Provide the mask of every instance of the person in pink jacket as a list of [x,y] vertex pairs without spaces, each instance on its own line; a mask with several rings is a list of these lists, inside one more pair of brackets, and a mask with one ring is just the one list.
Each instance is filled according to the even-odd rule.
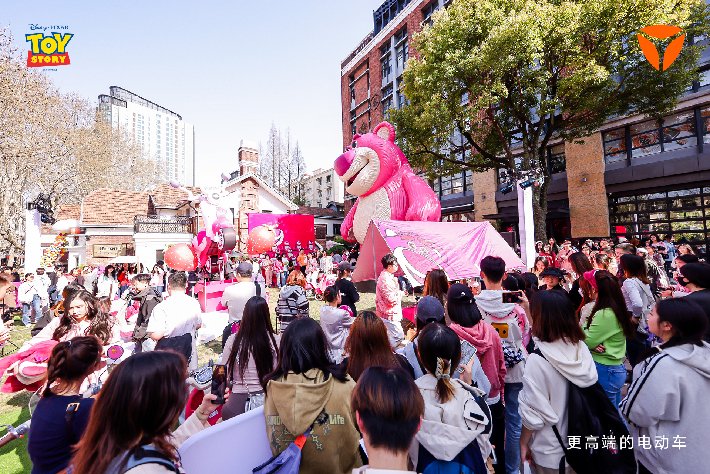
[[447,309],[451,322],[450,327],[457,335],[461,341],[465,341],[474,346],[484,373],[488,379],[491,387],[486,401],[490,408],[493,420],[493,428],[490,441],[495,447],[495,455],[499,461],[494,467],[497,474],[505,473],[505,457],[504,440],[505,430],[504,405],[503,401],[505,381],[507,371],[500,337],[495,329],[483,319],[480,311],[477,306],[470,288],[462,284],[455,284],[450,287],[447,297]]
[[403,293],[399,286],[397,278],[394,274],[398,269],[398,264],[396,258],[393,254],[386,254],[382,259],[383,270],[378,277],[376,288],[376,315],[383,319],[388,331],[388,337],[393,348],[397,348],[401,344],[404,339],[404,333],[401,325],[402,317],[402,312],[401,301]]

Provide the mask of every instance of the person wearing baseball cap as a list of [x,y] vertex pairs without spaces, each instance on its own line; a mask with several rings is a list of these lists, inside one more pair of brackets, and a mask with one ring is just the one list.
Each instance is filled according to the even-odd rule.
[[351,275],[355,268],[347,261],[341,261],[338,265],[338,278],[334,285],[339,290],[341,297],[341,304],[349,307],[352,311],[353,315],[357,315],[355,303],[359,301],[360,297],[359,293],[351,280]]
[[221,298],[221,304],[229,310],[229,318],[227,326],[224,329],[222,337],[222,349],[231,334],[235,324],[241,321],[246,302],[253,296],[260,296],[264,297],[265,291],[261,284],[252,280],[253,266],[251,262],[244,261],[239,263],[236,269],[236,278],[237,282],[225,288]]
[[[418,334],[428,323],[444,323],[444,308],[441,302],[437,298],[430,296],[424,296],[418,302],[416,308],[416,328]],[[417,339],[415,338],[411,343],[396,351],[405,357],[414,370],[415,379],[417,379],[425,374],[426,370],[422,365],[417,353]]]

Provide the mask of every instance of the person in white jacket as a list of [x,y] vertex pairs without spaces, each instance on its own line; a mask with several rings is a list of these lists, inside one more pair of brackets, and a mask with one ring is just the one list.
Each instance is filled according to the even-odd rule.
[[628,311],[632,314],[632,319],[637,328],[636,332],[633,337],[627,337],[627,356],[632,367],[636,365],[644,353],[650,346],[648,339],[648,326],[647,317],[655,301],[648,279],[644,259],[636,255],[623,254],[620,259],[625,278],[622,285],[622,291]]
[[[519,410],[524,424],[520,441],[521,462],[530,462],[531,472],[539,474],[557,474],[564,452],[551,427],[556,426],[563,441],[567,436],[567,425],[568,381],[582,388],[588,387],[597,382],[597,371],[589,350],[584,342],[584,335],[575,316],[574,310],[567,296],[563,292],[546,291],[537,293],[531,308],[533,322],[532,333],[535,344],[544,357],[534,353],[528,357],[523,378],[523,388],[519,396]],[[567,464],[566,473],[574,472]]]
[[[492,451],[489,440],[490,430],[490,411],[484,412],[476,402],[474,393],[485,399],[485,394],[480,390],[470,386],[472,361],[465,367],[459,367],[461,352],[458,336],[451,328],[437,323],[430,323],[419,333],[417,350],[421,361],[427,373],[415,381],[425,402],[424,416],[419,430],[409,450],[410,457],[417,472],[456,470],[462,472],[482,473],[487,472],[484,461]],[[459,380],[453,379],[453,373],[461,368],[463,372]]]
[[707,472],[710,459],[707,437],[707,428],[710,417],[710,405],[707,401],[707,396],[710,391],[710,343],[702,341],[708,322],[701,307],[686,297],[659,301],[649,315],[649,330],[663,341],[656,353],[643,360],[635,367],[633,382],[626,397],[621,404],[622,413],[629,423],[630,431],[634,438],[634,450],[641,474],[653,472],[659,474]]

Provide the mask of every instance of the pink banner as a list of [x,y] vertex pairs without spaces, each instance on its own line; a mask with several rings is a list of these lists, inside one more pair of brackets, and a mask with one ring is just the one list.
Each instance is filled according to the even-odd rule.
[[489,222],[418,222],[373,220],[370,225],[365,242],[363,244],[353,277],[353,281],[376,279],[382,269],[380,259],[387,252],[393,253],[397,259],[402,273],[414,284],[422,285],[427,272],[433,269],[443,269],[450,280],[469,278],[480,275],[479,262],[488,255],[504,258],[507,269],[524,268],[524,263]]
[[276,252],[292,256],[297,255],[301,249],[305,249],[307,253],[313,252],[318,249],[315,245],[315,238],[314,215],[288,214],[255,213],[248,213],[248,229],[250,233],[253,228],[265,224],[277,226],[276,230],[276,244],[268,254],[272,255]]

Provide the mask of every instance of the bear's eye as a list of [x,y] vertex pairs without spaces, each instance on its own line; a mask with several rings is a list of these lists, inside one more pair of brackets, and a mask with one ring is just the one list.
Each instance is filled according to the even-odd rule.
[[357,141],[353,141],[351,145],[351,148],[357,148]]

